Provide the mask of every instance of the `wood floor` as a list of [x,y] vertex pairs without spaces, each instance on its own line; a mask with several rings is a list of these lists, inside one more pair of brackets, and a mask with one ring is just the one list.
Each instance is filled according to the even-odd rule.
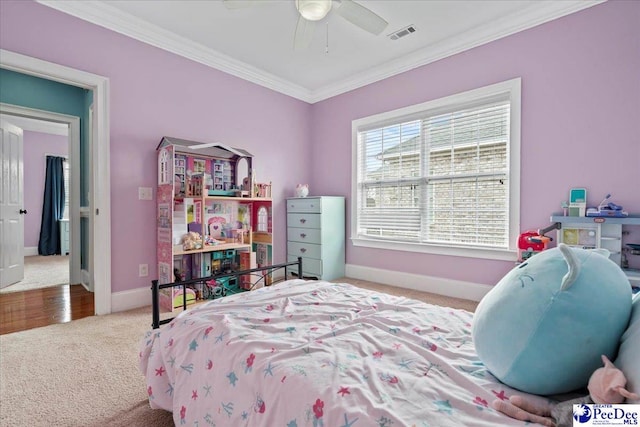
[[15,292],[0,294],[0,335],[65,322],[95,315],[94,302],[94,294],[86,290],[83,286],[79,285],[61,285],[21,292]]

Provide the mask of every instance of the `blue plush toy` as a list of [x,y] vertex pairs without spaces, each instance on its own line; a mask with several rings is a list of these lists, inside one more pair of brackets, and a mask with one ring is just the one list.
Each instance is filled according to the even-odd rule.
[[557,248],[546,250],[532,257],[511,271],[482,299],[475,312],[472,333],[478,355],[490,372],[505,384],[525,392],[545,395],[569,392],[585,386],[593,372],[601,366],[601,355],[615,359],[620,338],[628,324],[631,310],[631,288],[626,276],[614,262],[608,259],[608,251],[579,249],[560,244]]

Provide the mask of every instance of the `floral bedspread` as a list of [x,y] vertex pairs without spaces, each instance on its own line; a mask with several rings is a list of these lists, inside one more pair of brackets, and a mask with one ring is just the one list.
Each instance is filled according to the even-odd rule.
[[470,326],[472,315],[466,311],[430,305],[415,300],[369,291],[349,285],[317,281],[292,280],[265,288],[216,300],[182,313],[170,323],[157,330],[149,331],[141,342],[139,365],[146,378],[150,407],[172,411],[176,426],[327,427],[474,426],[525,425],[493,410],[489,405],[493,399],[507,399],[513,391],[496,380],[477,358],[471,339]]

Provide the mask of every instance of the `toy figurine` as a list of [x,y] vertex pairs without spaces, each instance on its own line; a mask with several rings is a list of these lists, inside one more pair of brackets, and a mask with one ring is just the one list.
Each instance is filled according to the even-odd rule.
[[183,280],[182,274],[178,268],[174,268],[174,280],[175,282],[179,282]]
[[190,232],[183,235],[181,241],[183,248],[185,251],[197,249],[202,249],[202,244],[201,235],[196,232]]

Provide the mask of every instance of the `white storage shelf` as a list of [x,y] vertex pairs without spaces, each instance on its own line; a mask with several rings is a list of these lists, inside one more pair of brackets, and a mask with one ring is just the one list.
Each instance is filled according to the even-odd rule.
[[[557,239],[558,243],[564,243],[572,246],[586,248],[603,248],[609,250],[611,259],[619,265],[621,265],[622,257],[622,226],[640,226],[640,215],[630,215],[624,218],[604,217],[577,217],[565,216],[561,214],[553,214],[551,217],[551,223],[560,223],[561,227],[557,233]],[[640,286],[640,272],[636,270],[623,269],[629,278],[630,282],[635,286]]]

